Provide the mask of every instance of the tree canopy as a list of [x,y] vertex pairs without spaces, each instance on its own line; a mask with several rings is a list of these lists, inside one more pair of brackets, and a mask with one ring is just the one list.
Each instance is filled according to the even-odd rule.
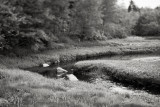
[[[145,32],[144,26],[150,30],[154,28],[154,32],[150,33],[157,33],[159,28],[160,23],[159,18],[159,12],[154,9],[155,12],[147,13],[143,12],[147,9],[142,9],[142,15],[140,19],[138,14],[132,12],[128,13],[127,10],[117,6],[116,4],[116,0],[0,0],[0,49],[1,51],[10,50],[12,51],[17,48],[23,48],[31,50],[37,50],[49,48],[56,43],[66,42],[70,39],[76,39],[72,41],[77,41],[92,40],[102,40],[110,38],[123,38],[130,34],[134,31],[134,34],[141,34]],[[130,12],[132,10],[136,11],[137,7],[132,0],[129,9]],[[147,35],[147,33],[143,35]]]

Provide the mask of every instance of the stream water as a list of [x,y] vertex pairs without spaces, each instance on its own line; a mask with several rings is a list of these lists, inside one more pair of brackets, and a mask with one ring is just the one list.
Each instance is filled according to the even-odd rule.
[[[107,76],[103,78],[97,78],[100,76],[94,76],[89,74],[89,76],[86,72],[86,74],[78,74],[74,73],[77,78],[81,81],[83,81],[93,83],[99,83],[106,82],[107,84],[110,83],[115,84],[113,85],[117,87],[114,87],[114,90],[129,91],[134,89],[135,90],[143,90],[145,89],[142,87],[136,87],[129,84],[121,83],[119,81],[109,80],[111,79],[107,79],[106,80]],[[44,76],[48,77],[49,78],[55,78],[56,76],[56,68],[59,66],[65,69],[71,73],[72,69],[74,69],[74,64],[77,62],[72,62],[74,63],[70,63],[64,64],[56,65],[44,68],[45,67],[38,67],[40,66],[24,69],[27,70],[34,72],[37,72]],[[160,60],[160,55],[154,54],[155,55],[151,54],[147,54],[149,55],[120,55],[108,57],[99,58],[95,59],[91,59],[94,60],[98,60],[96,59],[101,60],[143,60],[147,59],[148,60],[152,60],[152,59],[156,61],[156,60]],[[154,94],[158,94],[157,93],[157,90],[144,90],[149,92],[150,92]],[[159,95],[160,93],[158,93]],[[127,90],[128,89],[130,90]],[[158,91],[159,92],[159,89]]]
[[[56,77],[55,72],[56,74],[56,68],[58,67],[62,67],[62,68],[67,70],[69,72],[67,73],[72,73],[71,70],[72,69],[74,69],[74,64],[77,62],[72,62],[70,63],[64,63],[57,65],[51,65],[48,67],[35,66],[35,67],[28,68],[24,69],[27,70],[38,73],[49,78],[54,78]],[[90,59],[91,60],[132,60],[136,59],[134,60],[145,58],[155,58],[153,59],[158,58],[160,57],[160,55],[156,54],[148,54],[146,55],[138,54],[136,55],[117,55],[113,56],[105,57]],[[88,80],[83,80],[88,82],[90,81]],[[83,61],[85,61],[84,59]]]

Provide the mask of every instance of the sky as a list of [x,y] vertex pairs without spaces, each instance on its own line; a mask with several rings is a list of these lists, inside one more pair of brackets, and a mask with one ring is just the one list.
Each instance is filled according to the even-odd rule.
[[[160,6],[160,0],[133,0],[134,2],[139,8],[144,7],[154,8],[158,6]],[[117,4],[122,5],[127,8],[129,6],[130,0],[118,0]]]

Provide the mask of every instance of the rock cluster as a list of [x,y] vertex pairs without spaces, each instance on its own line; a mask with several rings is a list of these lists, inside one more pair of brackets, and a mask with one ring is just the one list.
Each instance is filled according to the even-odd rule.
[[68,71],[60,67],[57,67],[57,78],[63,78],[67,80],[74,81],[78,81],[77,77],[75,75],[71,74],[67,74],[68,72]]

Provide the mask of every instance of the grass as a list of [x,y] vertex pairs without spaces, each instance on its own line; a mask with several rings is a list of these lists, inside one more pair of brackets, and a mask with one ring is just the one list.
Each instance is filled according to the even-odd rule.
[[[50,50],[43,52],[31,54],[26,53],[25,55],[21,56],[14,57],[10,56],[5,56],[1,55],[0,58],[0,106],[5,107],[65,107],[107,107],[128,106],[139,107],[156,106],[160,106],[160,100],[159,96],[152,95],[147,93],[143,91],[139,92],[138,90],[133,93],[122,93],[116,92],[111,90],[111,87],[116,86],[115,84],[107,82],[102,82],[93,84],[80,81],[76,82],[67,81],[62,79],[50,79],[38,74],[23,70],[18,68],[26,68],[30,67],[37,66],[42,63],[47,62],[51,62],[54,64],[55,61],[60,60],[61,63],[87,59],[95,57],[115,55],[116,54],[123,54],[146,53],[150,53],[159,52],[160,47],[159,45],[159,41],[155,40],[141,40],[132,38],[132,39],[117,40],[113,40],[97,42],[97,45],[92,45],[95,43],[89,43],[88,46],[85,42],[71,48],[67,49],[54,50]],[[1,99],[8,102],[5,104],[1,104]]]
[[[148,95],[147,93],[133,94],[122,94],[113,92],[109,90],[109,86],[107,86],[112,84],[102,84],[104,83],[98,84],[93,84],[82,82],[73,82],[69,81],[61,80],[48,79],[38,74],[16,69],[1,69],[0,72],[3,77],[3,78],[0,79],[0,86],[1,84],[0,93],[0,97],[4,99],[9,102],[3,107],[7,106],[12,107],[45,107],[43,106],[50,107],[82,107],[105,107],[117,105],[127,105],[125,104],[132,105],[130,104],[136,105],[136,104],[140,107],[142,107],[140,105],[144,106],[144,107],[152,105],[159,105],[159,101],[158,97],[154,97],[153,95]],[[137,101],[142,101],[140,102]]]
[[[41,64],[46,62],[50,62],[54,65],[57,60],[60,60],[60,63],[67,63],[69,62],[82,60],[99,57],[116,55],[123,54],[139,54],[156,53],[160,53],[160,44],[159,46],[160,41],[158,40],[144,40],[142,39],[138,40],[136,36],[135,40],[134,37],[129,37],[131,38],[128,38],[120,40],[114,39],[116,40],[110,40],[106,41],[96,42],[97,45],[92,45],[92,48],[90,44],[94,44],[90,42],[88,46],[86,42],[80,44],[79,46],[76,46],[69,49],[51,50],[45,51],[40,53],[28,54],[26,53],[25,55],[16,57],[8,57],[1,55],[0,58],[0,64],[3,65],[7,66],[9,68],[26,68],[40,65]],[[84,45],[85,43],[86,45],[86,46]]]
[[99,71],[110,77],[115,81],[118,81],[126,84],[133,85],[137,87],[145,87],[145,88],[150,90],[154,90],[154,93],[157,89],[158,93],[160,88],[160,77],[159,73],[160,69],[160,60],[155,61],[147,60],[149,61],[139,60],[102,60],[94,60],[92,61],[84,61],[76,63],[77,73],[78,71],[89,72],[94,72],[96,68],[97,69],[101,69]]

